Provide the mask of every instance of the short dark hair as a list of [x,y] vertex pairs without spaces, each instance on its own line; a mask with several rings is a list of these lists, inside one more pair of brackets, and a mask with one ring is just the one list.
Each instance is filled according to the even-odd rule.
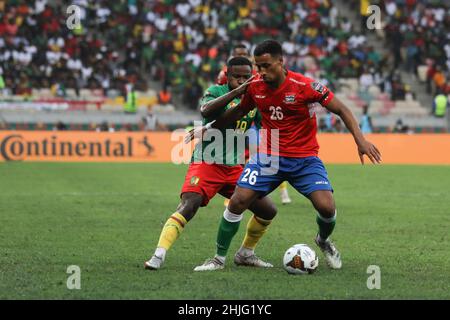
[[232,50],[242,48],[242,49],[246,49],[247,51],[247,47],[246,45],[242,43],[239,43],[235,45]]
[[228,60],[227,64],[227,68],[229,69],[233,66],[235,66],[248,65],[252,70],[253,66],[252,63],[248,58],[240,56],[236,57],[233,57]]
[[269,54],[273,56],[282,56],[283,54],[282,48],[281,44],[277,41],[272,39],[267,39],[269,40],[265,40],[257,45],[254,50],[254,56],[260,56],[264,54]]

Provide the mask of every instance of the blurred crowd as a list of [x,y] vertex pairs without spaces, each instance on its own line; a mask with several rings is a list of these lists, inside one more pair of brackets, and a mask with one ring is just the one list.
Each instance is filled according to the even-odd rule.
[[[449,90],[448,72],[450,65],[449,23],[449,5],[444,1],[406,0],[391,0],[377,1],[351,0],[352,10],[375,3],[382,8],[384,20],[386,45],[390,46],[393,54],[383,56],[368,44],[365,32],[357,32],[355,26],[341,15],[331,0],[294,0],[277,2],[266,0],[227,0],[223,1],[203,0],[119,0],[115,1],[97,0],[34,0],[0,0],[0,72],[5,89],[14,94],[29,94],[33,88],[79,89],[84,88],[123,91],[126,83],[133,83],[137,89],[145,90],[150,78],[161,83],[164,89],[182,95],[184,102],[194,108],[204,89],[216,79],[234,44],[243,42],[250,48],[268,36],[282,41],[288,68],[321,80],[333,90],[338,78],[359,78],[363,88],[375,85],[395,99],[404,97],[405,89],[397,69],[403,67],[412,73],[417,73],[417,65],[428,64],[427,77],[430,91]],[[65,8],[72,3],[80,8],[81,24],[74,29],[67,28],[68,16]]]
[[362,24],[366,23],[367,19],[367,7],[372,4],[378,5],[381,9],[383,20],[383,35],[387,47],[393,53],[393,67],[397,70],[401,68],[420,79],[419,66],[426,66],[425,75],[428,93],[435,95],[440,92],[450,94],[450,2],[438,0],[365,0],[353,0],[354,5],[361,5]]

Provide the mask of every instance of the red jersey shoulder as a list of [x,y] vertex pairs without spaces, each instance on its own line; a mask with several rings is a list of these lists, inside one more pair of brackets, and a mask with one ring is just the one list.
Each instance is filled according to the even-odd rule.
[[292,79],[296,82],[301,83],[302,91],[305,96],[307,100],[311,100],[311,102],[317,102],[322,103],[323,106],[330,102],[333,97],[333,93],[323,84],[316,80],[297,73],[292,73]]
[[306,86],[309,82],[309,81],[313,79],[308,78],[303,75],[299,73],[294,73],[296,72],[289,71],[288,74],[288,78],[290,82],[294,83],[299,86],[302,87]]

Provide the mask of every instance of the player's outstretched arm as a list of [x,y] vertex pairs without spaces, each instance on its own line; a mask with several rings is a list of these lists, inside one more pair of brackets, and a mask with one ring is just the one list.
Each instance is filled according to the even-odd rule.
[[332,112],[339,116],[342,120],[347,128],[353,136],[356,143],[358,147],[358,151],[360,159],[362,164],[364,164],[364,155],[368,156],[372,163],[381,163],[381,154],[375,145],[365,139],[360,129],[357,121],[353,115],[350,109],[343,104],[338,98],[334,97],[326,106],[327,109]]
[[235,122],[242,118],[247,113],[238,105],[225,111],[222,115],[215,120],[211,122],[206,125],[194,128],[190,130],[185,138],[185,143],[189,143],[191,141],[196,138],[200,138],[201,139],[206,131],[211,128],[216,129],[224,129],[230,124]]
[[252,75],[248,80],[238,87],[223,95],[213,100],[209,101],[201,106],[200,110],[202,117],[207,118],[212,118],[220,111],[230,103],[231,101],[245,93],[248,86],[254,78]]

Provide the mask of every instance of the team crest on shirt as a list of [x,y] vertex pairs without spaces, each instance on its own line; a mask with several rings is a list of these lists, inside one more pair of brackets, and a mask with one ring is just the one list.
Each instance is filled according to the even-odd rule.
[[313,89],[321,94],[325,91],[325,87],[319,82],[314,82],[310,84]]
[[295,94],[289,93],[287,94],[286,95],[284,101],[286,103],[295,103]]
[[198,185],[200,178],[196,176],[193,176],[190,181],[190,183],[193,187],[194,186]]

